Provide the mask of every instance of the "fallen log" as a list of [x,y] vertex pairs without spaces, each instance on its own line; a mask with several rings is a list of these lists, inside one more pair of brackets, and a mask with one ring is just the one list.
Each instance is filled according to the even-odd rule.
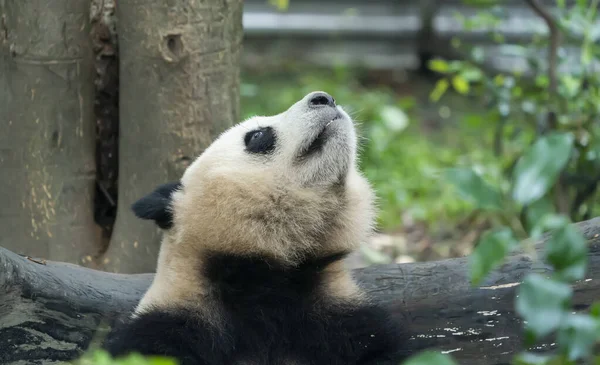
[[[414,334],[408,344],[411,350],[417,351],[429,348],[451,353],[462,365],[493,365],[508,364],[513,355],[522,350],[522,323],[514,311],[514,296],[521,280],[528,272],[550,273],[550,268],[537,261],[533,261],[524,254],[518,253],[513,255],[479,287],[471,287],[468,278],[468,257],[432,262],[391,265],[380,265],[354,270],[362,286],[379,301],[386,304],[409,320]],[[104,323],[109,324],[118,316],[132,309],[151,282],[153,274],[117,274],[98,271],[67,263],[49,262],[21,256],[0,247],[0,364],[58,364],[74,359],[85,350]],[[600,296],[600,217],[576,225],[590,242],[590,264],[586,279],[575,284],[574,306],[576,310],[584,310]],[[551,339],[535,348],[540,352],[553,351]],[[540,250],[543,240],[536,245]]]

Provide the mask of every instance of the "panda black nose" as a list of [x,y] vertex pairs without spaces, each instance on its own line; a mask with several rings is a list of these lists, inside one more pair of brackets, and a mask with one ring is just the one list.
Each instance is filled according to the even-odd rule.
[[313,95],[309,100],[309,106],[311,107],[326,106],[335,107],[335,102],[334,98],[330,95],[326,93],[322,92],[318,92]]

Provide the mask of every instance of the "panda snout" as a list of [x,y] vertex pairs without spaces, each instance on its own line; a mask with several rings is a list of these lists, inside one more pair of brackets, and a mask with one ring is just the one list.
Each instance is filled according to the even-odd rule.
[[327,93],[323,92],[314,92],[308,99],[308,106],[311,108],[329,107],[336,108],[335,100],[332,96]]

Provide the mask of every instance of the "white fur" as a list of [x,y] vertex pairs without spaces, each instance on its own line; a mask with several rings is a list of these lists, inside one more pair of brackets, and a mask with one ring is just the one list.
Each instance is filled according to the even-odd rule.
[[[356,135],[352,119],[341,108],[309,107],[311,93],[278,115],[253,117],[225,131],[188,167],[181,180],[183,188],[173,194],[174,225],[165,235],[159,256],[157,271],[153,284],[137,308],[138,312],[151,305],[166,306],[183,302],[203,307],[209,304],[208,291],[201,279],[190,273],[198,273],[205,253],[211,251],[268,256],[290,265],[295,265],[308,255],[323,255],[355,249],[371,233],[374,216],[373,193],[367,181],[359,172],[356,165]],[[257,127],[274,127],[277,137],[276,149],[269,155],[250,154],[245,150],[244,135]],[[329,295],[341,297],[358,297],[359,293],[350,276],[340,264],[329,267],[331,281],[324,289]],[[302,161],[297,160],[298,152],[308,146],[327,124],[331,135],[320,152]],[[341,117],[333,121],[339,111]]]

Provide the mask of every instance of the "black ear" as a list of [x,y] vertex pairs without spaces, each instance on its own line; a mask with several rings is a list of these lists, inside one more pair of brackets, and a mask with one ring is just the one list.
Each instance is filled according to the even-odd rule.
[[154,220],[157,225],[162,229],[168,229],[172,227],[173,223],[173,215],[170,209],[170,205],[172,201],[172,192],[181,188],[182,184],[178,181],[161,185],[156,188],[153,192],[141,198],[132,205],[132,209],[135,215],[139,218],[149,220]]

